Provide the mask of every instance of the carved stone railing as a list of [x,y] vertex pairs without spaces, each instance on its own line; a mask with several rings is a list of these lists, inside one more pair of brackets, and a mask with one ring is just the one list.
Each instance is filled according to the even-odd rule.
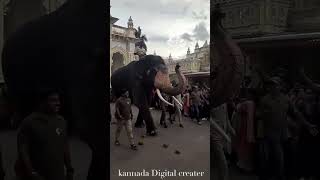
[[115,26],[113,27],[112,28],[112,34],[121,35],[122,36],[126,36],[126,29]]
[[198,60],[176,60],[178,61],[173,61],[167,64],[169,70],[169,74],[174,74],[175,72],[175,67],[178,62],[181,67],[181,72],[185,73],[196,72],[200,72],[200,70],[201,62]]

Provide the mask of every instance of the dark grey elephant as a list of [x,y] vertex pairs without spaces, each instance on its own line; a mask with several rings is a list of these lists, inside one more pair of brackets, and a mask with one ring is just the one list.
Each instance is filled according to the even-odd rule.
[[63,104],[63,113],[66,118],[73,133],[78,135],[88,144],[92,151],[92,158],[87,180],[107,179],[108,154],[107,144],[108,140],[107,128],[108,102],[108,64],[106,60],[108,36],[106,21],[109,17],[106,14],[107,2],[100,0],[91,1],[87,0],[70,0],[56,11],[48,15],[43,16],[22,26],[6,41],[2,56],[3,58],[3,71],[9,94],[11,101],[15,103],[15,108],[21,119],[30,113],[33,107],[34,100],[37,92],[44,88],[53,88],[58,89],[61,93]]
[[152,136],[156,135],[154,122],[149,109],[151,102],[152,94],[154,90],[156,91],[161,100],[166,102],[160,93],[160,91],[169,95],[174,96],[182,93],[186,88],[186,79],[180,70],[180,66],[178,64],[175,69],[179,82],[176,87],[172,87],[171,82],[169,78],[169,74],[168,69],[163,59],[160,56],[148,55],[143,57],[138,61],[134,61],[123,67],[117,70],[112,74],[111,81],[112,89],[115,96],[118,97],[126,91],[129,91],[133,98],[133,102],[139,109],[139,113],[137,121],[135,126],[140,126],[145,120],[146,126],[147,134]]

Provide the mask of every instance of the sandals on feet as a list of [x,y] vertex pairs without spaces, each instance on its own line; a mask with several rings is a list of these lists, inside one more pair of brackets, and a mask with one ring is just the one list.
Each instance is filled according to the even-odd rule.
[[137,146],[134,144],[132,144],[131,146],[130,144],[130,148],[133,150],[138,150]]
[[157,133],[154,129],[153,131],[146,133],[150,136],[156,136],[157,134]]
[[117,140],[116,142],[115,140],[115,145],[119,146],[120,144],[121,143]]

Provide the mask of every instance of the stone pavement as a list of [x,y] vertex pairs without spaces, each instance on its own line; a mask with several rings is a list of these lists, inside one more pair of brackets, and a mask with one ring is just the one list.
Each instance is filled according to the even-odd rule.
[[[184,119],[184,128],[179,128],[177,121],[172,126],[168,121],[168,128],[163,128],[159,126],[160,115],[161,117],[160,111],[152,110],[152,114],[159,133],[157,137],[150,137],[146,136],[143,140],[144,146],[138,146],[138,151],[129,150],[129,145],[125,130],[121,133],[120,140],[121,146],[114,146],[114,136],[116,125],[112,124],[110,128],[110,135],[111,139],[110,144],[110,162],[111,168],[110,172],[111,176],[111,180],[160,180],[162,177],[152,177],[151,170],[156,169],[163,171],[168,170],[170,171],[175,169],[179,172],[184,171],[200,171],[204,172],[204,176],[186,177],[166,177],[165,180],[189,180],[210,180],[210,163],[209,122],[204,120],[202,126],[197,125],[196,123],[187,118]],[[121,172],[123,171],[143,171],[143,169],[151,174],[146,177],[123,177],[119,176],[119,168]],[[140,141],[142,140],[141,136],[145,134],[145,128],[134,128],[134,133],[136,141]],[[134,122],[137,116],[137,109],[133,106]],[[175,150],[179,150],[182,154],[176,155]],[[161,147],[164,144],[169,144],[168,148]]]

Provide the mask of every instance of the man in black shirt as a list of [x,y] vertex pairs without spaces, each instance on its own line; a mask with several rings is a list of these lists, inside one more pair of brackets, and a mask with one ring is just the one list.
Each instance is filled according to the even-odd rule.
[[37,110],[24,119],[18,132],[18,160],[16,164],[16,170],[17,174],[21,179],[42,180],[69,180],[73,179],[73,167],[72,169],[70,154],[66,131],[67,127],[64,118],[58,115],[60,107],[59,95],[53,90],[46,90],[40,93]]

